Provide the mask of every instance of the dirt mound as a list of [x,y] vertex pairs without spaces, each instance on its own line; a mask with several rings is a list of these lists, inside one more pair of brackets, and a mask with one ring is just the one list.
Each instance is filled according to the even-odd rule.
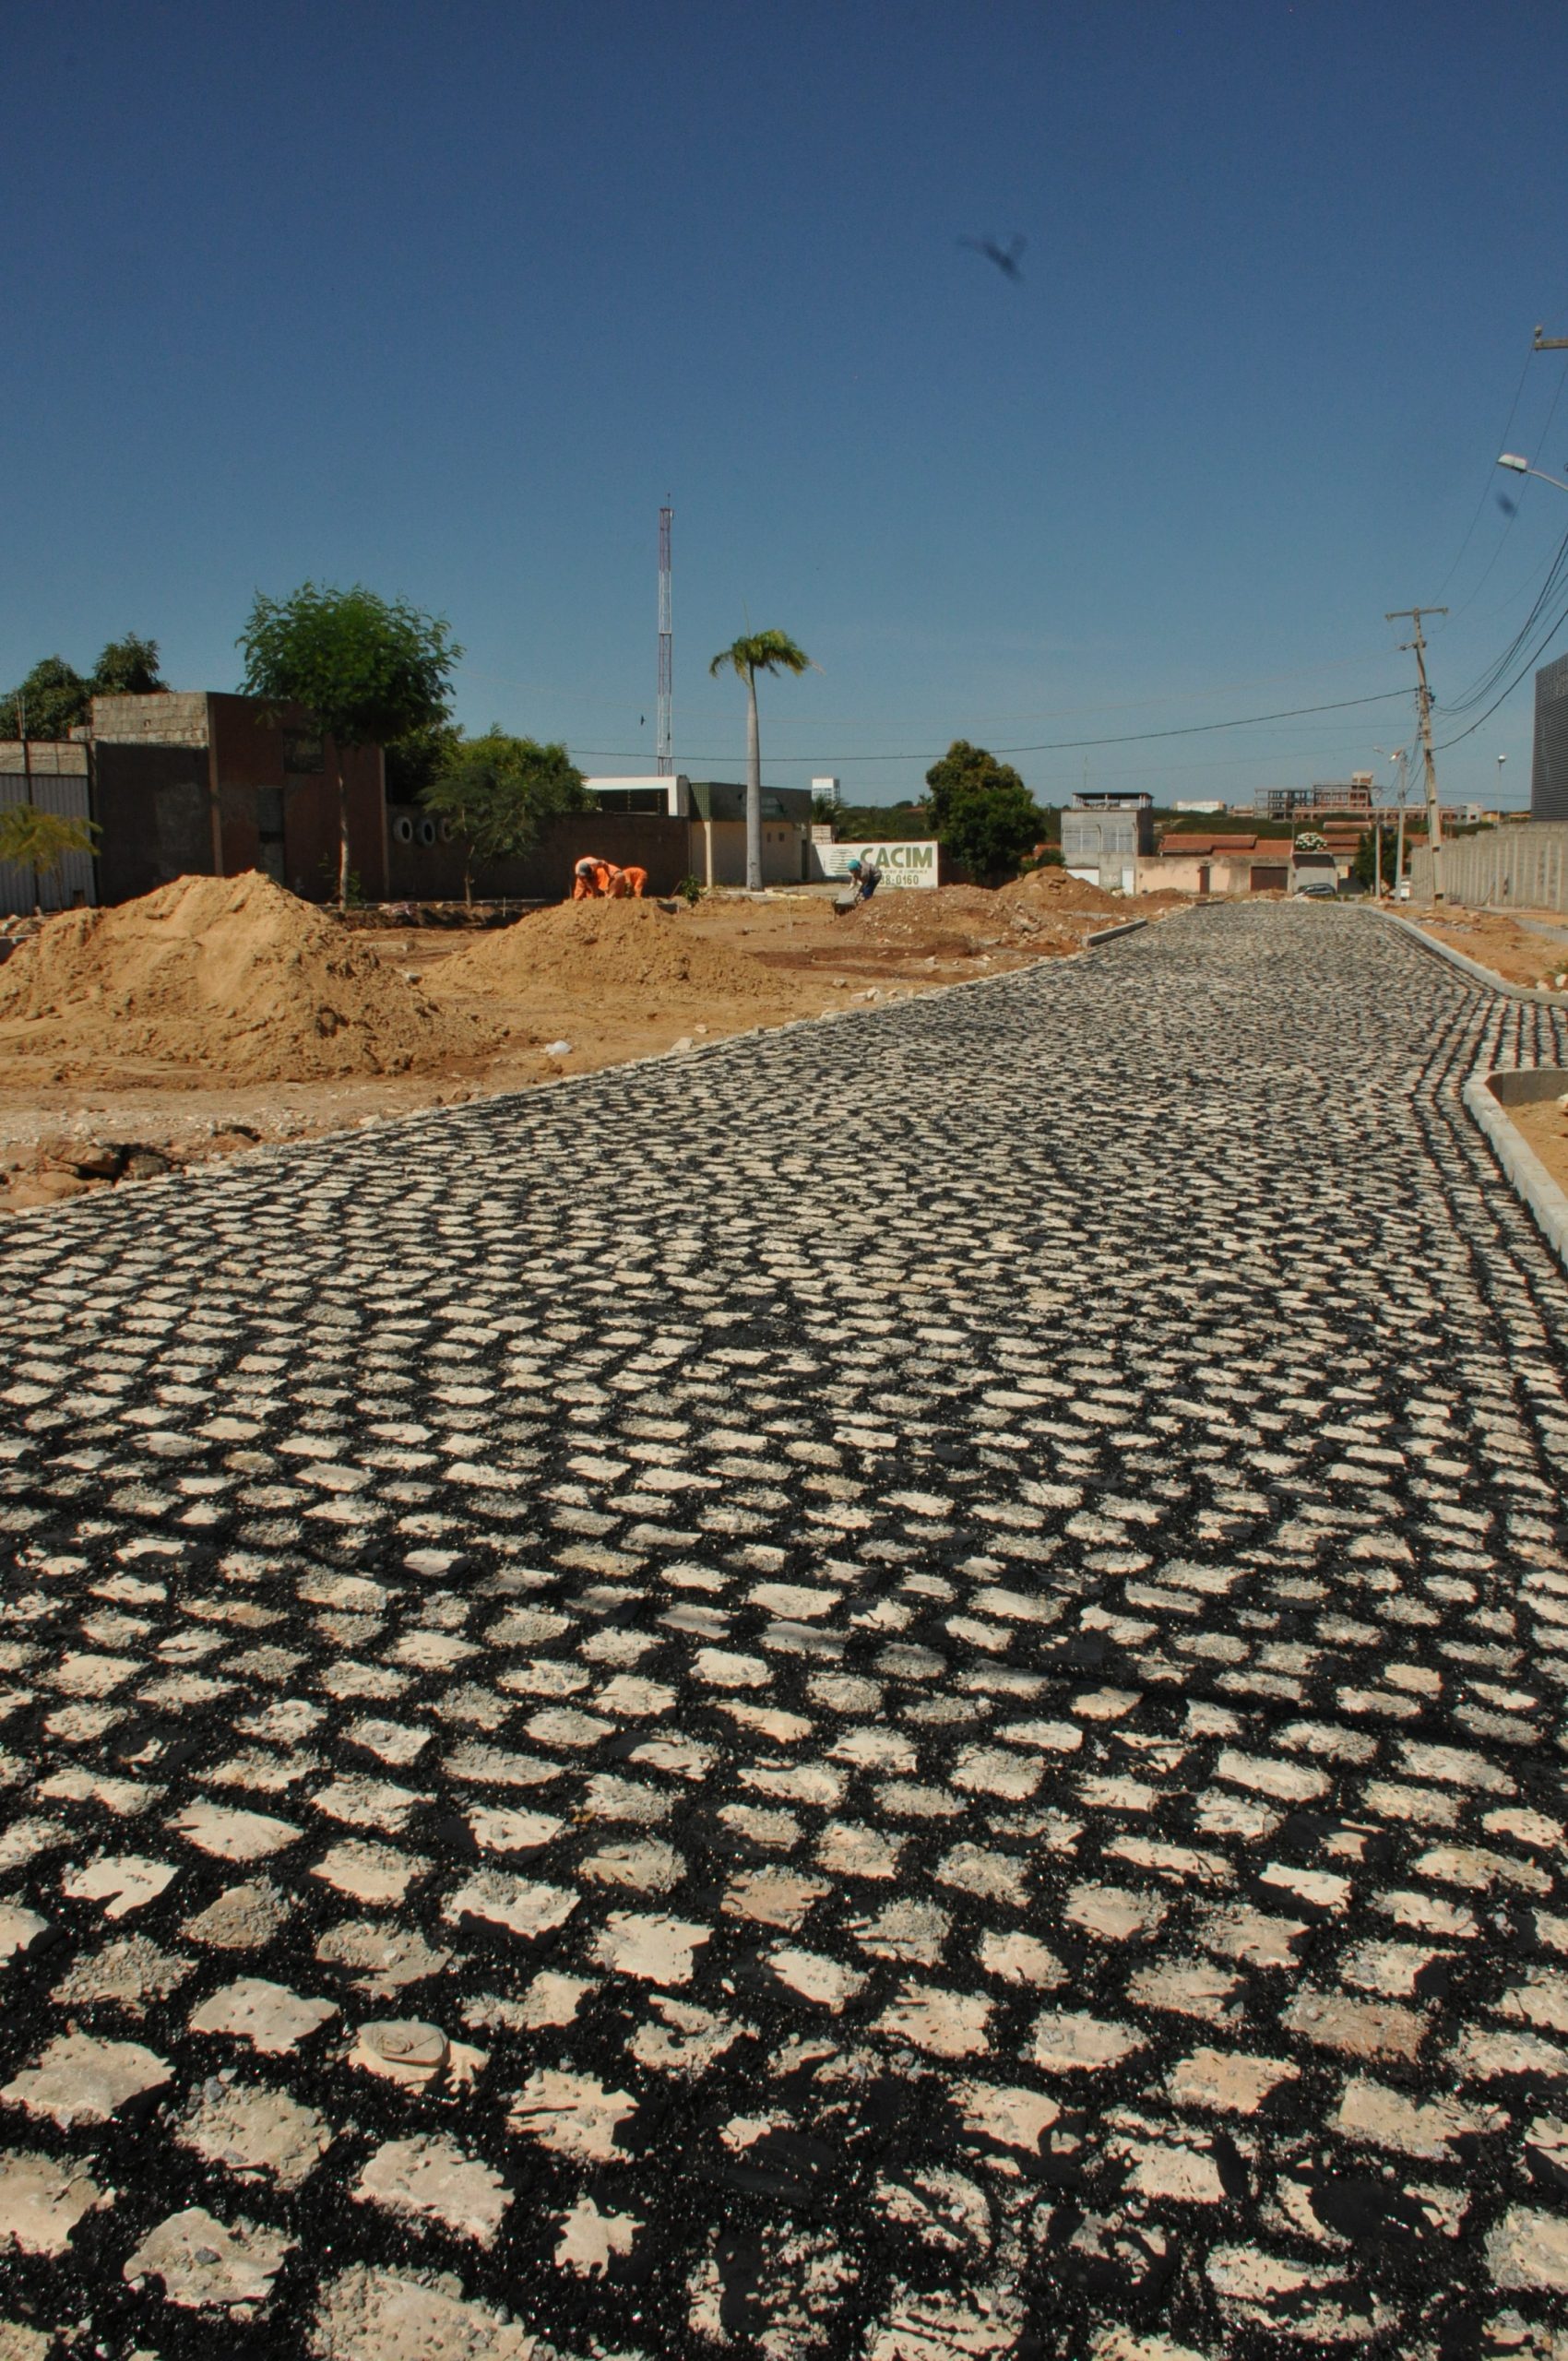
[[1095,884],[1075,877],[1063,868],[1049,867],[1032,871],[999,889],[996,899],[1004,904],[1019,903],[1046,911],[1095,913],[1118,912],[1126,915],[1126,898],[1110,895]]
[[197,1068],[202,1081],[279,1081],[425,1071],[488,1046],[491,1032],[474,1017],[449,1014],[326,916],[254,871],[234,878],[186,876],[136,901],[104,909],[76,909],[51,919],[0,967],[0,1067],[47,1063],[77,1076],[135,1066]]
[[662,998],[765,1002],[778,997],[778,986],[761,964],[742,952],[702,939],[685,912],[670,913],[652,901],[598,900],[564,904],[524,917],[504,929],[484,934],[441,964],[431,983],[442,991],[523,997],[547,991],[575,995],[629,989],[645,990]]

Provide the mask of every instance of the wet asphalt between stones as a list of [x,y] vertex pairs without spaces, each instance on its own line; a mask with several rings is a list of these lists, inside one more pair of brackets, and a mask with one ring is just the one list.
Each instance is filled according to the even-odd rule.
[[4,1232],[6,1425],[0,1459],[0,2361],[726,2355],[901,2361],[1180,2361],[1188,2355],[1561,2355],[1568,2279],[1568,1564],[1562,1529],[1564,1280],[1457,1097],[1477,1064],[1559,1062],[1562,1020],[1475,987],[1367,912],[1278,906],[1194,910],[1075,961],[78,1203]]

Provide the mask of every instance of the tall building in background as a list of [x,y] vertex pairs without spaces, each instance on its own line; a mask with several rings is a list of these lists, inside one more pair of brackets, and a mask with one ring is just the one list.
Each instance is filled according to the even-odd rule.
[[1568,820],[1568,654],[1538,670],[1535,677],[1535,721],[1532,762],[1530,814],[1533,819]]

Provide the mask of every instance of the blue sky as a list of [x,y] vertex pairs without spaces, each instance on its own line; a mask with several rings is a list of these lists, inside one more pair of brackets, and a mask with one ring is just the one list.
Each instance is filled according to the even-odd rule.
[[[815,5],[761,14],[705,3],[274,0],[56,0],[9,13],[0,185],[6,221],[7,556],[0,581],[0,678],[56,649],[81,665],[126,627],[158,636],[174,685],[229,687],[252,592],[358,578],[448,615],[464,647],[459,716],[566,741],[589,770],[653,768],[657,508],[675,504],[675,753],[694,776],[737,776],[744,747],[739,685],[708,682],[706,660],[747,623],[790,630],[823,669],[764,689],[764,767],[783,783],[834,770],[856,797],[893,799],[959,733],[999,748],[1161,730],[1408,687],[1385,608],[1447,599],[1431,657],[1440,714],[1509,642],[1568,523],[1568,497],[1531,483],[1512,524],[1492,504],[1490,469],[1503,439],[1565,472],[1564,356],[1526,357],[1534,323],[1568,336],[1562,92],[1568,78],[1568,15],[1558,6],[1297,0]],[[1245,731],[1087,750],[1088,781],[1190,798],[1345,775],[1411,734],[1406,696]],[[1445,796],[1528,791],[1529,682],[1442,763]],[[1083,784],[1084,751],[1013,757],[1042,798]],[[959,238],[1027,236],[1017,285]]]

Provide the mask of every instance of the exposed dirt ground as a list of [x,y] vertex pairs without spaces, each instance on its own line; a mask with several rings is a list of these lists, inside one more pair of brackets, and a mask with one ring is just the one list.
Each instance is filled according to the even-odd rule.
[[[1506,1116],[1556,1182],[1563,1190],[1568,1192],[1568,1108],[1554,1098],[1505,1109]],[[1564,1085],[1568,1089],[1568,1075],[1564,1075]]]
[[0,1212],[56,1201],[89,1188],[272,1140],[341,1129],[579,1074],[710,1040],[1077,953],[1089,931],[1134,917],[1159,918],[1186,896],[1142,896],[1135,907],[1050,870],[995,892],[969,886],[882,894],[852,912],[836,915],[830,892],[710,896],[697,905],[612,902],[554,906],[491,932],[434,928],[351,931],[259,880],[190,880],[115,912],[63,914],[0,968]]
[[1547,911],[1507,914],[1456,908],[1437,917],[1414,908],[1402,911],[1425,931],[1487,967],[1505,981],[1517,986],[1568,990],[1568,923],[1560,913]]

